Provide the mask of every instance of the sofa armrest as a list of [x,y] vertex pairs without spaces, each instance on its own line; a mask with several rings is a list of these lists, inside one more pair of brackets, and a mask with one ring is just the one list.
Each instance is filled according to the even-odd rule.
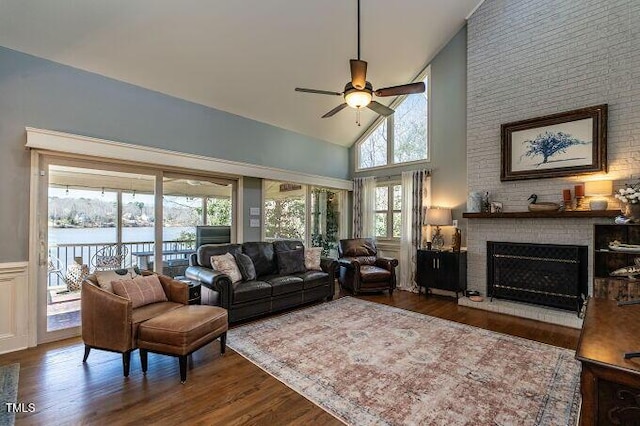
[[94,347],[122,352],[132,349],[132,305],[131,301],[100,288],[86,279],[82,284],[81,293],[82,338],[85,344]]
[[396,267],[398,266],[398,260],[394,258],[386,257],[377,257],[374,265],[380,267],[389,271],[391,271]]
[[227,275],[212,269],[200,266],[191,266],[186,269],[185,274],[187,278],[200,281],[202,285],[210,289],[219,293],[220,306],[229,309],[231,301],[232,282],[229,276]]
[[353,258],[344,257],[346,258],[338,258],[337,262],[339,266],[344,267],[348,269],[356,269],[358,272],[360,268],[360,262]]
[[157,275],[163,287],[169,301],[184,304],[184,305],[188,304],[189,294],[189,289],[187,284],[183,282],[174,279],[168,276],[162,275]]
[[320,263],[321,268],[324,272],[331,273],[335,273],[336,269],[339,265],[336,259],[334,258],[326,258],[322,257]]
[[189,265],[192,266],[199,266],[197,259],[197,253],[191,253],[189,256]]

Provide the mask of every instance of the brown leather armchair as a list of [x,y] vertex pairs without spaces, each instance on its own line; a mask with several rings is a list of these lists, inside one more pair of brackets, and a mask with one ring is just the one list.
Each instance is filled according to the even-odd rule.
[[391,295],[396,287],[395,268],[398,264],[398,259],[378,256],[375,242],[370,238],[359,238],[357,239],[341,239],[338,246],[338,263],[340,268],[339,281],[341,288],[346,288],[352,291],[355,296],[360,292],[371,292],[388,290]]
[[84,280],[81,290],[81,302],[82,336],[85,346],[83,363],[86,361],[92,348],[122,353],[123,363],[123,373],[126,378],[129,374],[130,358],[131,352],[137,348],[137,332],[139,324],[144,321],[187,304],[188,300],[188,288],[187,284],[162,275],[158,275],[168,301],[154,303],[133,309],[131,301],[100,287],[95,275],[91,275]]

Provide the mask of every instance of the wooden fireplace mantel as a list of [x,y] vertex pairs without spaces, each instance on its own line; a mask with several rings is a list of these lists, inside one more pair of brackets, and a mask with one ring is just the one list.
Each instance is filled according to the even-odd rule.
[[588,210],[586,211],[568,211],[534,212],[524,211],[520,212],[484,213],[463,213],[462,217],[469,219],[500,219],[533,218],[613,218],[622,214],[620,210],[608,210],[594,211]]

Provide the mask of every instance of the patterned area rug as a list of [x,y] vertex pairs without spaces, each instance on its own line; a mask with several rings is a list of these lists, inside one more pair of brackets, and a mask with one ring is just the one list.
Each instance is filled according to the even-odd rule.
[[4,366],[0,366],[0,426],[6,426],[13,425],[15,421],[15,414],[9,410],[6,404],[9,403],[16,403],[17,401],[18,382],[19,370],[19,363]]
[[399,425],[418,424],[441,425],[575,425],[579,402],[579,366],[572,351],[424,315],[380,304],[345,297],[334,301],[229,330],[228,345],[233,349],[296,391],[349,425]]

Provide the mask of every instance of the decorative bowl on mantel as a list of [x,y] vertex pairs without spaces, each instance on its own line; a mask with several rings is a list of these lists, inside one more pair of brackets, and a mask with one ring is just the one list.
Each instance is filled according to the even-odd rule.
[[541,202],[539,203],[532,203],[528,205],[528,210],[531,212],[545,212],[558,211],[560,207],[560,205],[556,203],[546,202]]

